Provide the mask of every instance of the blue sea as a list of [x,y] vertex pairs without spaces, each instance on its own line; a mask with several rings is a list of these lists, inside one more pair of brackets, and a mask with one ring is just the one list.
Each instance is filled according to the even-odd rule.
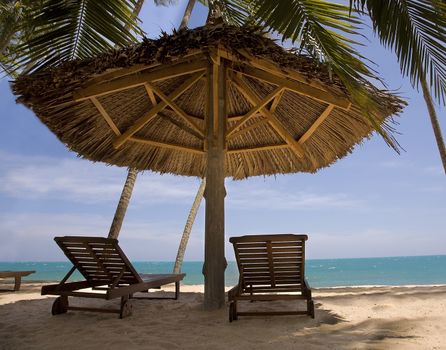
[[[329,287],[375,285],[417,285],[446,284],[446,255],[437,255],[433,256],[418,256],[346,259],[315,259],[306,261],[306,276],[311,287]],[[0,270],[36,270],[35,274],[25,277],[25,280],[52,281],[60,281],[71,267],[71,263],[67,262],[0,262]],[[182,272],[186,273],[184,284],[188,285],[203,284],[202,262],[184,262]],[[174,262],[140,262],[132,262],[139,273],[171,273]],[[236,284],[238,280],[238,270],[235,262],[229,262],[226,271],[226,285],[231,286]],[[77,280],[82,279],[80,274],[74,274],[72,279]]]

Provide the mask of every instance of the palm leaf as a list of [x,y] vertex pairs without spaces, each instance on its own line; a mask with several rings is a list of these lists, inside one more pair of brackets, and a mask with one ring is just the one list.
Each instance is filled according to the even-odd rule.
[[33,28],[31,35],[22,39],[22,43],[16,47],[15,52],[18,64],[16,68],[21,69],[27,66],[28,70],[36,70],[68,60],[78,58],[87,58],[110,49],[116,46],[124,46],[136,40],[135,36],[142,33],[138,26],[137,17],[132,13],[136,4],[136,0],[43,0],[29,9],[30,14],[29,21],[25,21],[28,26]]
[[420,80],[426,78],[432,88],[436,99],[445,103],[446,93],[446,2],[437,0],[407,0],[401,1],[391,0],[387,1],[375,0],[350,0],[350,5],[355,8],[366,13],[370,16],[374,29],[377,33],[383,45],[392,49],[398,57],[402,73],[410,78],[413,85],[418,87]]
[[[388,131],[392,131],[389,126],[381,127],[377,121],[376,114],[381,112],[379,102],[369,88],[368,79],[376,79],[380,80],[376,73],[369,65],[370,61],[356,50],[355,46],[361,45],[359,38],[361,38],[361,20],[353,15],[350,7],[321,0],[245,0],[243,5],[244,11],[240,11],[239,16],[249,14],[249,18],[277,33],[285,40],[289,39],[294,43],[299,41],[301,50],[305,51],[316,59],[328,65],[330,69],[342,79],[354,103],[362,107],[365,116],[391,147],[398,151],[397,142]],[[233,3],[233,8],[237,10],[236,4],[240,5],[240,1],[230,0],[222,0],[223,5],[227,3]]]

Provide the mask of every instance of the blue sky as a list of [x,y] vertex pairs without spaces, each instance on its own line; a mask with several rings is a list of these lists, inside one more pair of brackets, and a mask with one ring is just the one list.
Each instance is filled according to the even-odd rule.
[[[378,64],[377,68],[391,89],[396,90],[409,101],[409,105],[397,120],[398,140],[405,150],[399,155],[391,150],[377,134],[357,147],[352,154],[316,174],[298,174],[264,178],[259,177],[237,182],[227,180],[226,215],[226,236],[260,233],[308,233],[308,258],[326,258],[446,254],[446,182],[422,95],[413,90],[408,80],[401,78],[398,65],[393,54],[381,48],[377,40],[370,35],[370,41],[361,52]],[[0,261],[39,260],[64,260],[52,238],[61,235],[107,235],[126,175],[126,169],[108,166],[79,159],[65,148],[29,110],[15,103],[6,78],[0,81],[0,209]],[[120,236],[120,241],[131,260],[173,260],[188,212],[199,184],[199,179],[155,174],[147,172],[139,176]],[[157,37],[162,29],[168,32],[179,24],[186,1],[181,1],[175,6],[157,8],[148,0],[140,15],[148,37]],[[204,213],[203,204],[193,229],[185,260],[203,260]],[[192,17],[191,27],[202,24],[207,14],[199,4]],[[446,131],[445,108],[438,108],[442,129]],[[233,260],[232,248],[227,244],[227,259]]]

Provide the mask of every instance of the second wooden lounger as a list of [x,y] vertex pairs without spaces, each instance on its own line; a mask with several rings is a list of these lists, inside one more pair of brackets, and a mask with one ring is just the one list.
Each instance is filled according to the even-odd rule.
[[[120,318],[131,315],[131,306],[128,300],[137,292],[147,292],[152,288],[159,288],[165,284],[175,283],[175,297],[169,299],[178,299],[180,282],[186,274],[138,274],[118,244],[118,240],[99,237],[66,236],[54,238],[56,242],[68,258],[73,264],[72,268],[59,284],[46,285],[42,287],[41,295],[60,295],[53,304],[52,311],[53,315],[65,313],[69,310],[77,310],[118,313]],[[107,309],[70,306],[68,300],[70,296],[76,297],[110,299],[121,298],[119,309]],[[76,269],[83,275],[86,281],[74,282],[66,282]],[[157,298],[143,297],[148,300]]]
[[[11,290],[15,291],[19,291],[21,284],[21,278],[25,276],[27,276],[33,273],[35,273],[34,269],[33,271],[0,271],[0,278],[14,278],[15,280],[14,288]],[[3,291],[10,291],[8,290],[0,290]]]
[[[238,284],[228,292],[229,310],[229,321],[237,320],[238,316],[291,315],[305,314],[314,318],[314,304],[309,285],[305,277],[305,243],[308,235],[282,234],[274,235],[253,235],[229,238],[233,245],[240,276]],[[262,301],[287,300],[290,304],[296,299],[304,299],[307,303],[307,311],[255,311],[243,312],[239,311],[237,305],[239,301]]]

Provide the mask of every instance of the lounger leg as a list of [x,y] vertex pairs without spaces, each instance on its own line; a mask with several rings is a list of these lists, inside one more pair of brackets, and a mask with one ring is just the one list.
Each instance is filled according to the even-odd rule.
[[130,301],[129,300],[129,295],[128,295],[121,297],[120,318],[120,319],[124,319],[123,318],[131,315],[132,313],[132,306]]
[[237,311],[237,301],[235,300],[231,300],[229,306],[229,322],[231,322],[234,320],[238,320]]
[[234,320],[238,320],[237,307],[237,300],[234,300]]
[[307,314],[313,318],[315,318],[314,302],[313,301],[311,298],[308,298],[307,301]]
[[69,304],[68,300],[68,296],[61,296],[57,298],[56,298],[53,304],[52,309],[52,315],[56,315],[66,313],[68,309]]
[[15,276],[15,280],[14,291],[19,291],[21,284],[21,276]]
[[178,281],[176,282],[175,283],[175,300],[178,300],[179,296],[180,288],[180,282]]

